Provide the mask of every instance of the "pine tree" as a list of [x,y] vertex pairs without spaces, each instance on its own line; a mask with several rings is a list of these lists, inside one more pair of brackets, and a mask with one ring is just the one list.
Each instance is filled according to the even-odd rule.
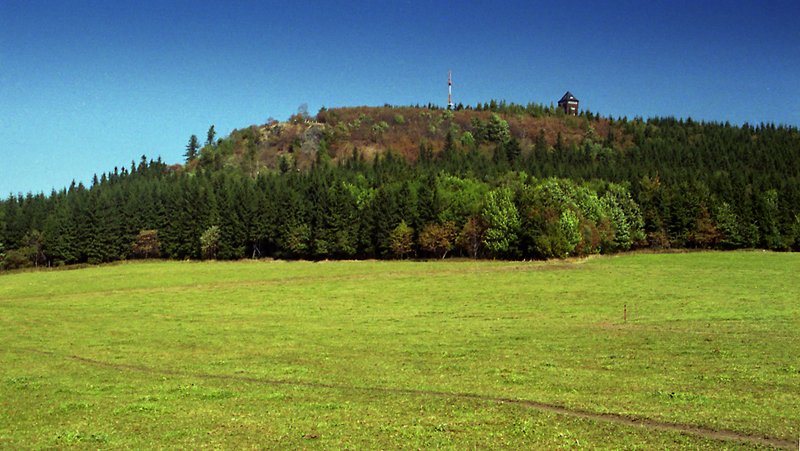
[[216,135],[215,126],[212,124],[209,129],[207,133],[207,137],[206,144],[211,146],[214,144],[214,140]]
[[235,259],[243,257],[246,237],[246,229],[240,209],[243,198],[243,194],[235,175],[226,175],[216,181],[214,189],[217,196],[216,201],[219,211],[219,225],[220,233],[218,257],[222,259]]
[[392,231],[396,228],[403,218],[399,213],[399,210],[396,197],[392,191],[393,187],[386,185],[377,190],[374,201],[372,211],[374,222],[372,229],[373,231],[373,240],[375,252],[383,256],[390,256],[392,253],[390,238]]
[[72,216],[72,211],[67,204],[68,198],[62,197],[55,199],[57,203],[46,222],[44,231],[45,237],[45,252],[50,260],[56,265],[76,263],[78,261],[77,234],[77,226]]
[[190,138],[188,143],[186,147],[186,153],[184,154],[187,163],[195,160],[197,157],[199,149],[199,144],[197,136],[193,134]]
[[426,224],[436,222],[438,218],[438,193],[435,173],[429,173],[420,185],[418,189],[418,205],[419,223],[424,226]]
[[555,146],[555,150],[560,152],[564,150],[565,146],[561,132],[560,130],[557,134],[557,137]]
[[516,138],[513,137],[504,144],[505,150],[505,155],[509,163],[513,165],[519,157],[521,153],[521,148],[519,143]]

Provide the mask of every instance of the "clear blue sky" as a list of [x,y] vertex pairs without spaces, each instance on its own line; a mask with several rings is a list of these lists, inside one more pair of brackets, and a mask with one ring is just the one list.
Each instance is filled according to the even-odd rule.
[[800,1],[631,1],[501,2],[353,1],[263,2],[148,1],[0,0],[0,194],[58,189],[138,159],[143,154],[177,164],[192,133],[203,138],[212,123],[221,135],[274,117],[283,120],[305,103],[312,114],[322,106],[446,103],[446,71],[453,69],[454,101],[469,104],[496,99],[517,102],[553,103],[569,89],[587,109],[606,115],[691,117],[700,120],[800,125]]

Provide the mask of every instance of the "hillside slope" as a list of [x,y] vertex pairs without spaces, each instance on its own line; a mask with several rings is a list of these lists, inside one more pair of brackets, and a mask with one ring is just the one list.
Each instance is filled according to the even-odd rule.
[[238,258],[264,256],[288,258],[386,258],[462,256],[496,258],[548,258],[623,251],[634,248],[760,248],[778,250],[800,250],[800,134],[796,128],[763,124],[755,127],[662,118],[650,119],[602,118],[586,112],[574,117],[537,105],[491,104],[453,111],[427,107],[364,107],[324,109],[313,117],[297,114],[287,121],[247,127],[206,145],[184,165],[169,166],[143,157],[140,163],[96,177],[89,188],[79,184],[47,195],[12,196],[0,203],[0,267],[100,262],[131,258]]

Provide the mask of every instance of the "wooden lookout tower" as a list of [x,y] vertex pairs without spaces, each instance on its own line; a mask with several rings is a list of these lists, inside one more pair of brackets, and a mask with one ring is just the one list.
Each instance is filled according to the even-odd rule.
[[563,109],[566,114],[571,115],[577,115],[579,107],[579,101],[571,92],[567,91],[558,102],[558,107]]

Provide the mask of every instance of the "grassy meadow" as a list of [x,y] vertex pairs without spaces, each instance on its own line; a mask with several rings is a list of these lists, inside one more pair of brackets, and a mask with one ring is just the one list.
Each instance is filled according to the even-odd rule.
[[796,449],[800,430],[800,254],[731,251],[727,253],[641,254],[593,258],[576,262],[396,261],[295,262],[275,261],[126,263],[81,269],[7,274],[0,277],[0,448],[403,448],[658,448],[730,449],[775,446]]

